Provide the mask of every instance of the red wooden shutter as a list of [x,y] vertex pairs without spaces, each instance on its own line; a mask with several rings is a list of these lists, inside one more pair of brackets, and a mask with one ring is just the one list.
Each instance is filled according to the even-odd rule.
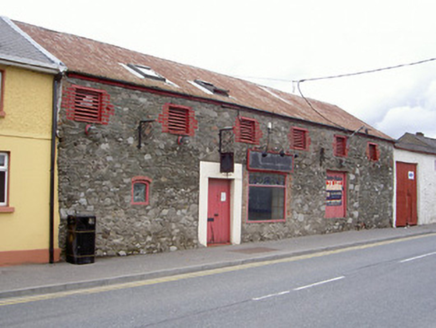
[[170,133],[180,135],[195,136],[195,130],[198,126],[198,122],[195,118],[195,114],[194,110],[190,107],[167,103],[163,106],[163,110],[160,115],[159,113],[158,122],[162,124],[162,132]]
[[293,128],[292,131],[292,140],[293,148],[297,149],[301,149],[303,150],[307,149],[307,131],[301,129]]
[[240,138],[241,142],[254,143],[255,139],[255,122],[250,120],[246,120],[242,119],[240,123]]
[[233,129],[235,136],[235,141],[240,142],[254,144],[258,145],[262,136],[262,132],[259,124],[256,119],[237,117]]
[[369,143],[368,142],[367,152],[367,156],[369,160],[374,161],[378,161],[380,158],[380,151],[377,144]]
[[66,109],[66,115],[67,119],[83,122],[104,124],[108,124],[110,115],[114,115],[114,107],[110,102],[110,96],[106,91],[84,87],[76,85],[72,85],[66,89],[63,95],[62,107]]
[[346,137],[340,136],[335,136],[335,156],[341,156],[343,157],[347,155],[347,141]]
[[168,129],[170,133],[179,134],[188,134],[189,132],[189,112],[187,109],[181,108],[170,107],[169,109],[168,122]]
[[95,122],[100,122],[101,106],[102,101],[101,97],[101,93],[95,91],[83,89],[76,89],[76,93],[74,101],[74,117],[76,121]]

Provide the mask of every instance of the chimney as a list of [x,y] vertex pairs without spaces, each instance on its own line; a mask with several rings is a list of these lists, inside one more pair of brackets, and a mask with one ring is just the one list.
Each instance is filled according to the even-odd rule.
[[424,133],[420,132],[416,132],[416,136],[424,137]]

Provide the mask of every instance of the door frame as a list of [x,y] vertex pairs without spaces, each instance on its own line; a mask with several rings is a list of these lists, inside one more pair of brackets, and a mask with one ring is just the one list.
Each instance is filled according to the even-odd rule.
[[209,179],[224,179],[231,180],[230,191],[230,244],[241,244],[242,208],[242,199],[243,171],[242,164],[234,164],[234,173],[220,173],[220,163],[206,162],[200,162],[199,201],[198,237],[199,244],[207,248],[207,229],[208,207],[208,199]]

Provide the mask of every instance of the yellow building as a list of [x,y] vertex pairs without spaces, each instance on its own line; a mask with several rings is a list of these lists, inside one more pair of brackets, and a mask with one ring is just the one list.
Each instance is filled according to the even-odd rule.
[[59,220],[57,205],[57,192],[55,158],[56,142],[55,138],[57,103],[57,76],[62,70],[61,63],[36,44],[7,18],[0,17],[0,80],[0,265],[55,262],[59,260],[58,230]]

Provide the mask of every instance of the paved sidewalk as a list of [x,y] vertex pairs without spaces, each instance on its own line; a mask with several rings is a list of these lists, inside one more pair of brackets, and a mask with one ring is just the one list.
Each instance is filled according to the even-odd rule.
[[417,235],[436,233],[436,224],[403,228],[394,228],[352,231],[330,234],[309,236],[273,241],[186,250],[149,255],[142,255],[119,257],[97,258],[94,264],[76,265],[64,262],[53,264],[34,264],[5,267],[0,267],[0,299],[5,298],[40,294],[102,286],[106,285],[154,278],[242,264],[259,261],[276,259],[340,248]]

